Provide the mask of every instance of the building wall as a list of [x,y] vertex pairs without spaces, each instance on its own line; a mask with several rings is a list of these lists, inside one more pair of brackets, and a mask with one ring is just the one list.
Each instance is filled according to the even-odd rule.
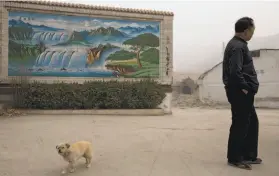
[[[260,85],[259,91],[255,98],[255,102],[256,106],[261,107],[279,108],[279,91],[277,86],[279,86],[279,51],[275,50],[261,50],[260,57],[258,58],[254,58],[254,64],[257,72]],[[222,64],[214,69],[205,76],[203,80],[199,82],[199,95],[201,100],[204,100],[208,99],[222,103],[227,103],[227,99],[225,94],[224,87],[222,81]]]
[[203,80],[199,80],[198,82],[199,86],[199,96],[202,101],[208,99],[219,102],[223,103],[226,102],[226,97],[222,80],[222,64],[221,64],[216,67],[203,78]]
[[173,52],[172,44],[173,38],[173,14],[168,12],[163,12],[140,10],[100,7],[92,7],[84,5],[80,5],[45,2],[17,2],[0,2],[1,8],[1,21],[0,25],[1,31],[1,67],[0,78],[1,82],[7,82],[16,76],[27,75],[30,80],[42,81],[51,83],[55,81],[74,82],[82,82],[92,80],[134,80],[151,77],[157,80],[163,84],[172,84]]

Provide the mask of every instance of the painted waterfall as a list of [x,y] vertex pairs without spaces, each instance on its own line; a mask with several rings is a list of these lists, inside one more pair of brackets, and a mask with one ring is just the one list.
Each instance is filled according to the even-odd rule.
[[159,77],[159,39],[160,33],[159,26],[160,22],[148,21],[110,20],[106,19],[72,16],[67,16],[50,14],[9,11],[9,61],[8,76],[18,76],[22,75],[35,76],[74,77],[126,77],[134,78],[155,77]]

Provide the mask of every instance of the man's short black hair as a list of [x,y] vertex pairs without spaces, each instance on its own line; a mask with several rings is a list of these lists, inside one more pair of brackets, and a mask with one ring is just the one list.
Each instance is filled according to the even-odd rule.
[[252,18],[247,17],[243,17],[239,19],[235,24],[235,32],[238,33],[244,32],[245,30],[249,28],[254,27],[254,22]]

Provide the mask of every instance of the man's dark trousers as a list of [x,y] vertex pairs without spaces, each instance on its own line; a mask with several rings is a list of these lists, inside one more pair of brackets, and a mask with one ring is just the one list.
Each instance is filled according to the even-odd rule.
[[259,124],[257,114],[255,110],[254,103],[254,94],[249,92],[246,95],[242,90],[233,88],[234,89],[226,88],[226,92],[229,103],[231,104],[232,122],[230,129],[230,133],[228,142],[228,146],[227,157],[229,162],[240,162],[243,160],[256,159],[258,154],[258,144]]

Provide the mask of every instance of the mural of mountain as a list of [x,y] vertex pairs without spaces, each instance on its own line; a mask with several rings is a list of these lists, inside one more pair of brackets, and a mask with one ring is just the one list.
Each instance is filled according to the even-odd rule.
[[105,27],[101,27],[95,30],[92,30],[89,34],[89,36],[101,35],[106,36],[123,37],[127,37],[128,35],[123,32],[121,32],[112,27],[104,28]]
[[105,27],[101,27],[94,30],[88,31],[87,30],[78,32],[79,31],[74,31],[71,38],[71,41],[91,41],[98,42],[102,40],[106,41],[107,44],[107,41],[119,40],[123,40],[129,36],[127,34],[116,29],[112,27],[104,28]]
[[87,31],[82,31],[80,32],[74,31],[71,37],[71,40],[74,41],[79,41],[86,40],[86,38],[89,34],[89,32]]
[[159,33],[159,26],[153,27],[149,25],[145,27],[130,27],[132,26],[120,27],[119,29],[120,31],[125,32],[128,34],[134,34],[149,33]]
[[10,20],[9,21],[9,26],[12,27],[29,27],[35,29],[47,31],[56,31],[61,30],[61,29],[50,27],[43,25],[33,25],[29,23],[25,22],[21,20],[18,20],[12,19]]
[[80,16],[73,16],[17,11],[9,11],[9,61],[8,76],[17,76],[22,75],[22,70],[27,70],[26,74],[33,76],[78,77],[121,77],[134,78],[159,77],[159,54],[160,32],[159,28],[160,22],[150,21],[142,21],[118,19],[96,18]]

